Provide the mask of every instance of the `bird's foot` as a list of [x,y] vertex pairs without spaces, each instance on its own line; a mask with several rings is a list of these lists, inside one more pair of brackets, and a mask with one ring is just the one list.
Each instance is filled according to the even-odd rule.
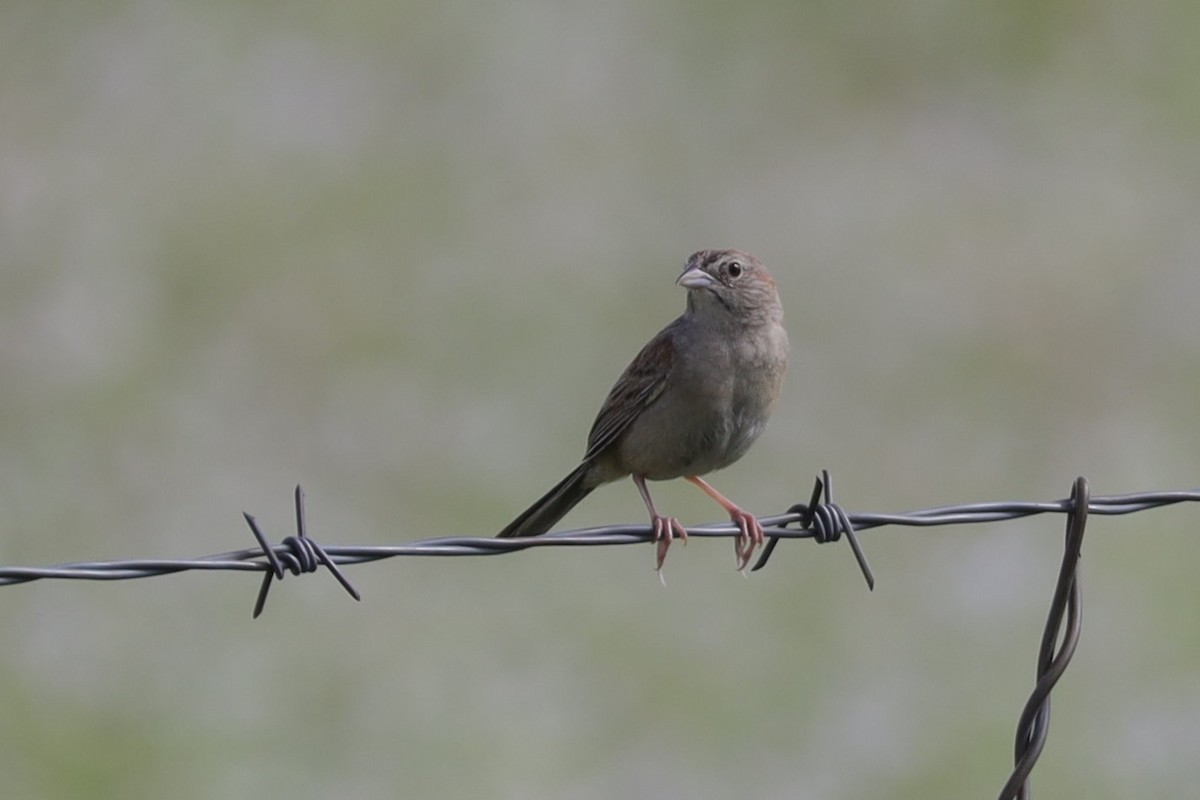
[[738,572],[744,572],[755,550],[765,543],[765,533],[763,527],[754,515],[736,506],[729,509],[731,520],[739,529],[739,536],[734,540],[735,554]]
[[673,540],[678,537],[686,545],[688,536],[686,530],[677,518],[664,516],[654,513],[651,518],[651,524],[653,532],[653,540],[657,543],[656,552],[656,569],[660,574],[668,551]]

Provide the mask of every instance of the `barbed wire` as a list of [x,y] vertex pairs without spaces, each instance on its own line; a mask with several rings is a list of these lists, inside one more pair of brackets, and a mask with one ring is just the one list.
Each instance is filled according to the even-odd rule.
[[[1013,770],[1000,795],[1000,800],[1029,798],[1029,777],[1048,737],[1051,692],[1075,652],[1080,633],[1081,597],[1077,573],[1082,537],[1089,515],[1123,515],[1187,502],[1200,502],[1200,491],[1171,491],[1092,496],[1086,478],[1077,478],[1067,499],[1045,502],[991,502],[943,506],[898,514],[848,513],[833,501],[829,474],[823,471],[816,481],[808,503],[792,505],[785,513],[759,518],[769,540],[751,571],[763,569],[781,539],[812,539],[819,543],[836,542],[844,535],[870,589],[874,589],[874,578],[856,534],[888,525],[925,527],[1009,521],[1041,514],[1068,514],[1064,555],[1039,651],[1036,684],[1018,720]],[[654,541],[649,525],[615,525],[563,531],[533,538],[505,539],[462,536],[430,538],[401,545],[321,545],[308,535],[303,490],[298,485],[293,493],[297,533],[271,545],[252,514],[242,513],[259,546],[189,559],[139,559],[77,562],[41,567],[0,567],[0,586],[43,580],[129,580],[196,570],[263,572],[253,614],[256,619],[262,612],[272,583],[288,575],[315,572],[323,565],[356,601],[361,598],[339,566],[410,556],[493,556],[546,547],[584,547],[640,544]],[[736,538],[741,532],[730,523],[688,527],[688,537]]]
[[[37,567],[0,567],[0,586],[43,580],[82,580],[117,581],[167,575],[191,570],[270,572],[280,577],[281,568],[293,574],[313,571],[324,562],[312,559],[316,553],[324,553],[332,565],[350,565],[400,557],[425,556],[493,556],[546,547],[584,547],[643,544],[653,540],[648,524],[612,525],[563,531],[522,539],[458,536],[429,538],[398,545],[329,545],[313,550],[316,544],[305,528],[302,488],[296,487],[297,536],[289,536],[273,546],[260,531],[253,515],[244,514],[260,546],[186,559],[147,558],[63,563]],[[837,541],[844,531],[853,543],[857,533],[885,526],[944,526],[1009,521],[1036,515],[1070,513],[1075,505],[1071,498],[1042,502],[990,502],[944,506],[896,514],[868,513],[847,513],[829,499],[830,483],[826,472],[816,481],[816,489],[826,500],[794,505],[782,514],[760,517],[769,541],[752,570],[762,569],[780,539],[813,539],[819,543]],[[1162,491],[1091,497],[1087,510],[1094,515],[1122,515],[1189,502],[1200,502],[1200,491]],[[732,538],[740,534],[731,523],[688,527],[690,538]],[[282,558],[286,563],[278,566],[273,560]]]

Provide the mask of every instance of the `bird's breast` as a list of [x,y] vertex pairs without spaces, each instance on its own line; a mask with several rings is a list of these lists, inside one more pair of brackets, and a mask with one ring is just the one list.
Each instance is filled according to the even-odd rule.
[[629,471],[657,481],[689,475],[702,475],[724,468],[742,457],[762,432],[778,397],[786,362],[786,337],[782,349],[774,342],[749,346],[720,342],[686,348],[674,365],[667,385],[660,397],[637,418],[618,445],[620,459]]

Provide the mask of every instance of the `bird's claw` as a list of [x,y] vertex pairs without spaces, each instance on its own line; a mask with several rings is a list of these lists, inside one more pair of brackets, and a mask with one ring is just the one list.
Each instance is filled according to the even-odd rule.
[[660,574],[668,551],[673,540],[678,537],[686,545],[688,536],[686,530],[676,518],[654,514],[651,520],[653,539],[657,544],[656,551],[656,569]]
[[756,549],[765,543],[765,533],[763,527],[754,515],[736,507],[730,510],[731,521],[739,528],[739,536],[734,540],[735,554],[737,562],[737,570],[742,573],[747,567],[752,556]]

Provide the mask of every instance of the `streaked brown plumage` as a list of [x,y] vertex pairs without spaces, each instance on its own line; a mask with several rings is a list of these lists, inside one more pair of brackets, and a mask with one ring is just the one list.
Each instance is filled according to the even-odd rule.
[[500,532],[499,537],[535,536],[546,532],[597,486],[631,475],[648,509],[656,541],[659,569],[674,536],[686,539],[686,531],[676,518],[658,514],[651,499],[645,481],[686,477],[722,506],[742,532],[735,545],[739,570],[744,568],[765,534],[755,517],[719,494],[699,477],[736,462],[760,435],[779,397],[788,357],[788,341],[776,287],[768,271],[751,255],[735,250],[702,250],[690,256],[677,283],[688,290],[686,311],[647,343],[614,385],[593,423],[582,463]]

